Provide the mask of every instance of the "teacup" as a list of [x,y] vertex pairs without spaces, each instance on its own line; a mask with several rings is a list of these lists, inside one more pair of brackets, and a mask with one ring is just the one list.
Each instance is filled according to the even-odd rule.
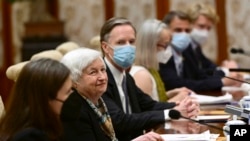
[[239,102],[240,107],[244,109],[250,109],[250,95],[249,95],[242,97],[240,101]]

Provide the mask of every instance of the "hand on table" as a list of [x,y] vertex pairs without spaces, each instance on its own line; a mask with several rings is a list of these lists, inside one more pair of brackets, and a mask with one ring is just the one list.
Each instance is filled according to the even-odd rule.
[[186,97],[186,98],[180,101],[181,102],[176,102],[177,106],[175,107],[174,108],[174,109],[179,111],[182,115],[183,116],[190,118],[194,118],[197,117],[200,111],[200,107],[198,102],[194,99],[190,97]]
[[134,139],[131,141],[164,141],[162,137],[158,134],[152,131],[150,132],[149,132]]

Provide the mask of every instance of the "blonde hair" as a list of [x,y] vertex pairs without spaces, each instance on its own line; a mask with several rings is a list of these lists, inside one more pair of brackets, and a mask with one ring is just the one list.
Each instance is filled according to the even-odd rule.
[[192,21],[193,22],[200,16],[198,15],[203,15],[209,19],[215,24],[219,22],[219,17],[216,13],[215,8],[210,5],[200,3],[196,3],[192,5],[187,9],[187,14],[188,14]]
[[157,42],[159,41],[160,35],[163,29],[167,29],[167,25],[164,23],[156,19],[149,19],[145,21],[140,28],[137,34],[137,37],[135,45],[136,45],[136,54],[135,65],[140,65],[145,67],[148,69],[153,69],[157,70],[159,69],[159,65],[156,54],[157,54],[157,50],[156,45],[157,47]]

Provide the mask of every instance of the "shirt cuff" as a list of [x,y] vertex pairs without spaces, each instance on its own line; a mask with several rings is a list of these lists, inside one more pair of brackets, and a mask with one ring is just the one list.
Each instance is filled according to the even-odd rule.
[[170,120],[169,113],[169,109],[165,109],[167,110],[164,110],[164,117],[165,121]]
[[223,73],[224,71],[225,76],[229,76],[230,71],[229,70],[228,68],[222,67],[217,68],[222,71]]
[[164,129],[171,129],[171,122],[165,122],[164,127]]

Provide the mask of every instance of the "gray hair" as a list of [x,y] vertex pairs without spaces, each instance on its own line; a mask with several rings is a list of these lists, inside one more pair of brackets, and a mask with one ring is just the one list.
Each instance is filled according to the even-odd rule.
[[158,20],[154,19],[147,19],[142,25],[137,34],[137,37],[135,45],[136,45],[136,57],[135,64],[143,66],[147,68],[150,68],[158,70],[159,66],[159,65],[156,54],[157,53],[157,49],[156,47],[159,40],[160,35],[163,29],[166,28],[167,30],[167,25],[164,23]]
[[67,66],[70,70],[71,71],[71,75],[73,82],[78,82],[78,81],[82,74],[83,70],[87,67],[97,59],[100,58],[103,62],[104,64],[103,58],[102,60],[101,52],[92,49],[86,48],[80,48],[71,51],[64,55],[62,59],[61,58],[61,63],[62,63]]
[[[112,18],[111,18],[105,22],[105,23],[102,27],[100,33],[100,42],[106,41],[107,42],[108,42],[110,35],[110,33],[115,27],[123,25],[130,25],[133,29],[136,35],[136,29],[132,23],[127,19],[122,17],[114,17]],[[103,49],[101,46],[101,50],[103,54],[104,56],[105,54]]]
[[105,23],[102,27],[100,33],[100,39],[101,43],[103,41],[108,41],[109,35],[110,33],[113,29],[114,28],[117,26],[122,25],[130,25],[134,30],[136,34],[136,30],[134,26],[128,19],[121,17],[114,17],[112,18],[111,18],[105,22]]

